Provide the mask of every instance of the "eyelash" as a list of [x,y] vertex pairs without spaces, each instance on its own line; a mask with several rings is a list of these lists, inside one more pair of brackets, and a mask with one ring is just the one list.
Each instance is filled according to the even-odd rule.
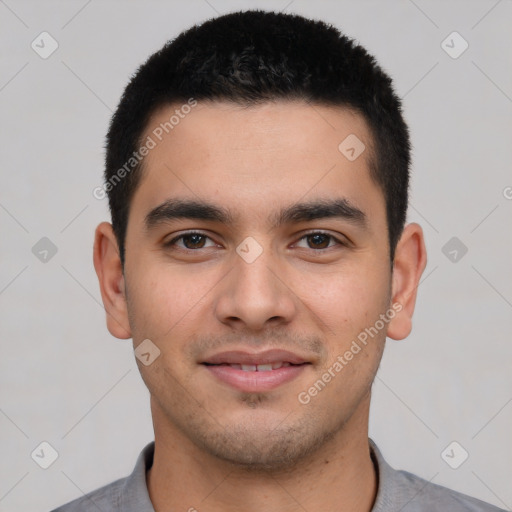
[[[300,241],[310,236],[317,235],[323,235],[335,241],[338,244],[336,245],[345,246],[349,245],[331,234],[326,232],[319,230],[309,232],[303,235],[299,240]],[[171,247],[175,245],[177,241],[189,236],[198,235],[205,238],[212,239],[207,235],[197,231],[192,231],[183,233],[169,241],[164,244],[165,247]],[[181,247],[178,249],[185,251],[192,252],[196,252],[203,248],[194,249],[182,248]],[[330,246],[325,248],[319,249],[310,249],[316,252],[321,252],[332,248],[334,246]]]

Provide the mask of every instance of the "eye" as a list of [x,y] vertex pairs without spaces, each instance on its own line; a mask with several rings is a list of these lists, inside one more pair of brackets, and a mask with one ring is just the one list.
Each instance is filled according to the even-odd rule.
[[[299,242],[305,240],[308,245],[309,246],[305,248],[320,250],[326,249],[336,245],[343,245],[341,246],[347,245],[332,235],[321,231],[315,231],[307,234],[300,238]],[[335,241],[334,245],[330,245],[331,241]]]
[[[213,245],[205,246],[206,240],[211,240],[209,237],[202,233],[198,232],[190,232],[179,235],[170,241],[163,244],[167,247],[176,246],[181,249],[190,250],[202,249],[206,247],[210,247]],[[182,246],[176,243],[180,241],[184,242]]]

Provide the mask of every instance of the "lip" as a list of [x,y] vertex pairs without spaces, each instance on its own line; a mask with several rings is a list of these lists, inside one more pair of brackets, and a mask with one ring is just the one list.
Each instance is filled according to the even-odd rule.
[[298,377],[310,365],[306,364],[300,364],[267,371],[247,371],[236,369],[226,365],[204,365],[207,371],[209,372],[217,379],[240,391],[248,393],[254,393],[270,391]]
[[[311,363],[297,354],[284,350],[273,349],[257,353],[236,350],[219,353],[204,360],[201,365],[218,380],[242,392],[253,393],[270,391],[293,380],[306,370]],[[228,366],[232,364],[241,365],[257,365],[279,363],[279,361],[290,365],[266,371],[248,371]]]
[[274,349],[256,353],[239,350],[227,351],[219,353],[205,359],[201,364],[209,364],[213,365],[226,364],[242,364],[247,365],[270,364],[278,362],[287,362],[295,365],[299,365],[309,362],[298,355],[286,350]]

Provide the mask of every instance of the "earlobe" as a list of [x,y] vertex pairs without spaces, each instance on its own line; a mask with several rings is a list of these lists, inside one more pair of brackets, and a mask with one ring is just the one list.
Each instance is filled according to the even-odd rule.
[[410,334],[412,327],[412,318],[414,311],[418,286],[427,261],[426,251],[422,229],[418,224],[412,223],[405,227],[397,246],[393,265],[392,296],[392,303],[398,310],[398,303],[400,307],[398,314],[391,321],[388,327],[387,336],[393,339],[400,340],[405,338]]
[[122,339],[127,339],[131,337],[131,331],[129,327],[124,278],[123,271],[119,255],[119,251],[116,238],[110,223],[104,222],[96,227],[93,257],[94,265],[98,278],[103,302],[107,317],[107,326],[111,334],[116,337]]

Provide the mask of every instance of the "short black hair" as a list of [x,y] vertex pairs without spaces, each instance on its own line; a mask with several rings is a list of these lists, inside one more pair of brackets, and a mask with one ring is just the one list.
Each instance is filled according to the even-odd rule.
[[148,58],[132,77],[111,120],[106,143],[105,190],[108,194],[114,232],[119,245],[121,262],[126,258],[124,245],[131,201],[141,176],[143,161],[138,153],[150,117],[161,107],[178,102],[185,104],[198,100],[229,101],[245,106],[279,100],[301,100],[315,104],[345,107],[363,116],[372,136],[370,170],[371,177],[380,187],[385,197],[391,262],[405,223],[408,200],[410,146],[408,129],[402,115],[401,101],[393,90],[392,81],[365,49],[331,25],[297,15],[254,10],[226,14],[191,27]]

